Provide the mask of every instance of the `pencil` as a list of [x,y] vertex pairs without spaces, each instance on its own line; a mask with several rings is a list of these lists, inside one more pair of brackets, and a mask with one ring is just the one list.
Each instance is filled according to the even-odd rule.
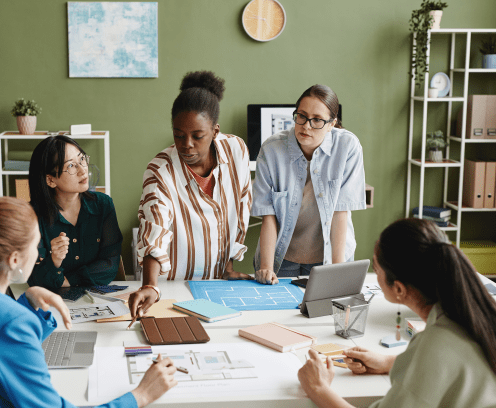
[[[177,371],[187,374],[189,373],[188,369],[178,366],[176,366]],[[159,362],[155,359],[152,359],[153,364],[154,363],[158,363]]]
[[85,295],[87,295],[90,299],[92,303],[95,303],[95,299],[94,298],[87,289],[86,291],[85,289]]
[[136,321],[140,319],[139,318],[137,314],[132,320],[128,327],[127,328],[128,331]]

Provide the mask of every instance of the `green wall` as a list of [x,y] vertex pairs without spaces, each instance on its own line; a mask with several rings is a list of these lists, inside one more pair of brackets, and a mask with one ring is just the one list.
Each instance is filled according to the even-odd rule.
[[[16,98],[35,99],[44,110],[38,118],[38,130],[67,130],[71,124],[91,123],[94,130],[110,130],[112,196],[116,205],[119,222],[124,235],[123,254],[128,274],[131,268],[130,244],[132,227],[136,227],[143,171],[156,153],[171,144],[170,110],[182,77],[186,72],[201,69],[211,70],[226,80],[226,93],[221,105],[220,130],[246,138],[246,105],[252,103],[294,103],[304,89],[315,83],[325,83],[334,89],[342,103],[345,126],[359,137],[363,147],[367,183],[375,187],[374,208],[353,213],[357,242],[356,258],[371,258],[374,242],[382,229],[392,221],[404,215],[409,97],[409,74],[410,40],[408,21],[412,9],[420,6],[421,0],[361,0],[343,1],[317,0],[281,0],[287,14],[287,27],[280,37],[269,43],[256,43],[244,33],[240,17],[247,0],[159,0],[159,79],[69,79],[68,73],[67,1],[14,0],[1,2],[0,11],[0,130],[16,129],[15,119],[8,114]],[[467,28],[494,28],[496,23],[496,2],[492,0],[449,0],[449,6],[444,12],[442,27]],[[251,271],[251,259],[260,229],[251,228],[247,240],[250,250],[238,270]]]

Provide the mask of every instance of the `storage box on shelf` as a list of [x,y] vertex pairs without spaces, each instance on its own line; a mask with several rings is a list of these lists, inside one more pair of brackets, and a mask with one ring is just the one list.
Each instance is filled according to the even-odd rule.
[[[22,176],[27,177],[29,173],[29,169],[19,170],[7,170],[5,166],[5,162],[10,162],[9,157],[9,141],[16,140],[41,140],[47,138],[47,131],[37,131],[32,135],[22,135],[14,131],[8,131],[0,133],[0,196],[9,195],[10,182],[9,177]],[[104,149],[105,185],[96,187],[97,191],[103,191],[110,196],[110,163],[109,140],[109,131],[94,131],[87,135],[74,135],[69,137],[78,140],[90,140],[94,139],[103,141]],[[8,168],[11,168],[12,163],[9,163]]]
[[462,241],[460,244],[460,248],[469,259],[479,273],[492,277],[496,277],[496,242],[490,241]]
[[[496,70],[470,67],[470,60],[473,34],[496,34],[496,29],[438,29],[429,31],[428,35],[427,60],[427,67],[422,95],[415,95],[415,77],[411,81],[410,111],[407,182],[406,207],[406,217],[411,216],[412,165],[420,170],[420,183],[418,207],[422,208],[425,204],[434,205],[440,204],[427,199],[424,195],[425,179],[430,168],[444,168],[443,197],[443,206],[455,210],[452,224],[441,229],[448,231],[452,231],[456,234],[455,244],[460,247],[462,224],[462,215],[466,212],[495,212],[496,208],[477,208],[460,205],[464,194],[465,150],[467,144],[471,143],[474,147],[480,144],[496,143],[494,126],[487,123],[493,123],[492,119],[496,119],[496,115],[492,110],[488,113],[488,106],[492,107],[496,103],[496,99],[488,96],[476,97],[469,95],[469,80],[470,74],[488,74],[488,80],[495,80],[490,76],[495,74]],[[447,146],[444,160],[440,163],[435,163],[425,159],[428,108],[430,103],[447,103],[447,115],[446,134],[450,135],[449,140],[458,144],[456,158],[450,151],[450,145]],[[451,40],[449,70],[449,76],[451,84],[447,97],[428,98],[429,83],[430,45],[431,36],[449,35]],[[421,135],[414,135],[414,123],[415,109],[420,103],[422,110],[422,128]],[[455,102],[462,103],[459,115],[457,135],[452,127],[453,111]],[[449,183],[450,169],[459,167],[459,174],[454,184],[458,186],[457,191],[453,191],[453,183]],[[462,50],[464,55],[463,67],[455,67],[455,50]],[[485,123],[483,130],[478,129],[478,134],[473,134],[474,124],[482,118],[491,120]],[[414,140],[418,141],[420,136],[421,158],[413,157],[413,150]],[[453,82],[461,86],[461,95],[453,95]],[[457,47],[457,38],[462,38],[461,44]],[[448,202],[448,189],[452,198]],[[422,218],[421,210],[418,218]],[[468,159],[478,159],[473,156]],[[413,40],[415,45],[415,36]],[[459,48],[465,46],[465,49]]]

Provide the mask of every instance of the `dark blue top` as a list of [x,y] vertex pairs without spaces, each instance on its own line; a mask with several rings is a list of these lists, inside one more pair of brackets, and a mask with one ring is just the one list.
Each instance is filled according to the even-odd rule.
[[[41,236],[41,240],[38,247],[39,258],[28,281],[30,286],[41,286],[53,290],[60,289],[66,276],[71,286],[83,286],[106,285],[116,277],[120,261],[122,237],[118,224],[115,210],[112,199],[108,195],[93,191],[94,201],[81,194],[81,207],[77,222],[75,226],[66,220],[59,211],[57,218],[51,226],[44,217],[39,217],[39,225]],[[51,241],[58,236],[64,231],[70,240],[68,252],[59,269],[54,266],[50,253]]]
[[[35,407],[39,408],[76,407],[61,397],[51,384],[50,375],[45,360],[41,344],[52,332],[58,326],[51,312],[45,312],[41,309],[35,311],[24,294],[16,301],[4,294],[0,294],[0,407]],[[116,408],[121,407],[137,407],[136,399],[130,392],[106,404],[100,407]]]

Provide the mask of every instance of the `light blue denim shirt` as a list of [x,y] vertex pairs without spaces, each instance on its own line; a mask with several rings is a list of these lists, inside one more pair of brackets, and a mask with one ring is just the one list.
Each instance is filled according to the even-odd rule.
[[[351,215],[352,210],[366,209],[365,190],[365,181],[362,148],[358,138],[352,133],[344,129],[333,128],[331,132],[327,133],[321,145],[314,151],[310,166],[311,179],[319,211],[324,243],[324,264],[332,263],[332,251],[330,239],[331,223],[334,211],[348,211],[348,220],[346,237],[345,260],[354,255],[356,244]],[[292,237],[299,213],[307,174],[307,161],[297,142],[293,128],[273,135],[264,142],[258,155],[255,180],[253,186],[253,205],[251,211],[251,216],[275,215],[278,223],[278,234],[276,243],[273,270],[277,273],[283,260]],[[256,270],[260,269],[260,241],[259,241],[254,261]]]

